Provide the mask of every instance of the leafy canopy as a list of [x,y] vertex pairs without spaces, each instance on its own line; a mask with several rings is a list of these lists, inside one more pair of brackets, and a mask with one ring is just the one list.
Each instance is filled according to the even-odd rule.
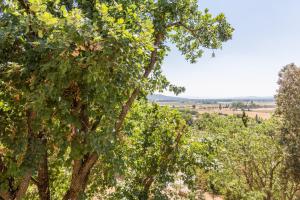
[[[99,159],[114,158],[115,153],[122,142],[122,131],[123,123],[131,106],[136,99],[158,90],[169,89],[177,93],[184,89],[170,84],[161,72],[161,65],[169,49],[167,41],[174,43],[186,58],[192,62],[201,57],[204,48],[213,49],[220,48],[223,42],[231,39],[233,30],[222,13],[214,18],[208,11],[199,11],[197,0],[180,0],[176,1],[160,0],[156,1],[152,0],[133,1],[129,0],[108,1],[102,0],[89,1],[51,0],[2,0],[0,6],[0,110],[1,181],[1,190],[6,191],[3,196],[19,197],[23,195],[32,177],[40,176],[37,170],[42,161],[41,157],[48,154],[56,158],[56,164],[66,166],[73,169],[69,189],[64,198],[76,198],[85,190],[90,172]],[[45,173],[50,170],[43,164]]]

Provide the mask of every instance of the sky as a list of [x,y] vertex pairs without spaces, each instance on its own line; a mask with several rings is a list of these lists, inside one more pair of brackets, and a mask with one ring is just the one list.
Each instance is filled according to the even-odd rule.
[[[204,56],[195,64],[188,63],[177,49],[171,45],[171,51],[165,60],[163,66],[163,72],[171,83],[180,86],[184,86],[187,90],[179,96],[187,97],[210,98],[243,97],[248,96],[270,97],[276,95],[278,74],[281,68],[287,64],[294,63],[300,66],[300,0],[199,0],[200,9],[208,8],[212,14],[216,14],[224,12],[228,20],[235,29],[232,39],[224,44],[222,50],[215,51],[216,57],[212,58],[212,50],[206,50]],[[165,92],[166,96],[172,93]]]

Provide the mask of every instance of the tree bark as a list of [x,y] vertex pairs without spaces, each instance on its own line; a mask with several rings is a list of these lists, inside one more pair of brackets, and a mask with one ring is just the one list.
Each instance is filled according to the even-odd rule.
[[138,195],[138,199],[141,200],[145,200],[149,199],[149,195],[151,186],[154,181],[154,177],[152,176],[148,176],[142,180],[143,189],[142,189]]
[[23,177],[17,189],[15,190],[14,191],[11,187],[12,191],[4,191],[0,192],[0,198],[4,199],[5,200],[21,200],[24,196],[28,188],[30,181],[32,173],[30,170],[23,176]]
[[94,165],[98,159],[98,155],[95,153],[90,154],[92,155],[86,155],[84,160],[74,160],[73,166],[72,177],[70,186],[63,199],[66,200],[77,200],[84,191],[86,188],[88,181],[88,179],[91,169]]
[[32,172],[30,171],[28,171],[23,178],[23,179],[19,186],[17,192],[16,190],[15,197],[12,199],[16,200],[20,200],[23,199],[23,198],[26,193],[27,189],[28,189],[32,174]]
[[41,162],[38,170],[37,185],[38,189],[39,197],[41,200],[50,200],[50,192],[49,181],[48,162],[48,157],[46,145],[46,140],[44,140],[43,143],[45,148],[43,153]]
[[8,194],[5,192],[0,192],[0,200],[9,200],[9,194]]
[[[22,199],[26,193],[27,190],[29,186],[32,174],[32,169],[28,169],[26,173],[24,175],[22,179],[17,188],[17,189],[9,191],[7,194],[9,195],[9,199],[18,200]],[[35,113],[31,111],[26,111],[27,124],[28,134],[28,139],[27,150],[25,158],[25,160],[29,160],[32,158],[29,158],[33,155],[35,148],[33,144],[34,136],[34,135],[32,127],[32,122],[34,119]]]

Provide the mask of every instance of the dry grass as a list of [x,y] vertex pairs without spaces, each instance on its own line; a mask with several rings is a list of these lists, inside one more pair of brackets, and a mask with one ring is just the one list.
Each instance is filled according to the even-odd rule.
[[[248,116],[254,118],[256,117],[256,115],[260,118],[265,119],[269,119],[272,115],[274,111],[274,109],[253,109],[255,110],[245,111]],[[233,110],[228,108],[227,108],[220,109],[196,109],[200,114],[207,113],[221,113],[225,115],[233,115],[242,114],[242,111],[238,110]]]
[[[167,105],[174,108],[181,109],[185,109],[198,112],[199,114],[208,113],[220,113],[226,115],[233,115],[242,114],[242,110],[234,110],[230,108],[225,108],[219,109],[219,104],[198,104],[194,108],[192,104],[178,103],[168,103],[170,104],[165,103],[161,105]],[[254,118],[256,117],[256,115],[260,118],[264,119],[268,119],[271,117],[275,110],[275,105],[269,104],[271,103],[266,102],[265,104],[260,104],[261,108],[256,109],[252,109],[249,111],[245,111],[248,116]]]

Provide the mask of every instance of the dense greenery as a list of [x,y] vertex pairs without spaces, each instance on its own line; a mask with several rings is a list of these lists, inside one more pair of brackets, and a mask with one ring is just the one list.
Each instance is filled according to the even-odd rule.
[[148,199],[151,193],[155,199],[165,199],[167,196],[162,193],[169,183],[174,182],[176,175],[180,172],[185,174],[185,183],[192,183],[193,177],[188,175],[194,175],[189,171],[194,169],[192,164],[193,156],[188,156],[190,137],[188,126],[178,111],[156,105],[149,106],[145,105],[136,105],[128,117],[128,121],[125,126],[125,131],[129,136],[127,139],[124,154],[124,159],[126,170],[123,178],[124,180],[119,187],[116,199],[120,199],[125,196],[129,199],[135,199],[136,196],[140,199]]
[[124,144],[127,138],[124,122],[129,111],[136,99],[158,90],[168,89],[176,93],[183,91],[183,88],[172,86],[161,73],[161,64],[169,49],[167,41],[174,43],[188,61],[193,62],[202,55],[204,49],[220,49],[223,43],[231,38],[233,30],[222,13],[214,18],[207,10],[200,11],[196,0],[180,0],[176,1],[158,0],[143,0],[139,1],[123,0],[109,1],[111,0],[76,1],[62,0],[0,0],[0,155],[0,196],[4,199],[22,199],[30,186],[31,195],[37,188],[40,199],[60,198],[67,199],[87,198],[87,186],[97,183],[99,187],[111,186],[116,183],[116,176],[122,172],[120,168],[124,162],[122,152],[132,148]]
[[[196,189],[195,184],[196,180],[194,176],[200,164],[197,161],[197,156],[200,156],[201,151],[191,151],[192,148],[200,149],[203,145],[193,142],[191,128],[187,123],[180,112],[166,107],[161,107],[156,104],[149,104],[143,101],[141,101],[133,105],[132,110],[125,122],[124,135],[122,146],[118,146],[114,153],[116,153],[115,157],[107,158],[103,157],[100,163],[95,164],[90,179],[85,198],[90,198],[95,197],[107,199],[147,199],[151,196],[157,199],[168,199],[167,186],[177,180],[179,174],[184,174],[184,183],[189,189],[191,199],[193,193]],[[66,166],[59,166],[53,169],[52,179],[54,183],[50,187],[53,198],[60,199],[64,196],[62,188],[66,188],[69,183],[68,178],[69,174],[62,173],[70,170]],[[30,187],[27,195],[27,199],[32,199],[36,198],[36,191],[34,187]]]
[[200,181],[206,183],[201,186],[214,192],[224,195],[225,199],[234,200],[240,199],[251,200],[267,200],[276,199],[287,200],[298,199],[299,197],[295,196],[297,191],[300,192],[300,182],[294,181],[285,165],[285,154],[284,149],[280,143],[280,122],[275,119],[266,120],[261,123],[256,123],[254,119],[249,119],[248,126],[245,126],[242,119],[236,116],[230,116],[226,117],[214,115],[203,115],[200,119],[196,121],[196,128],[202,141],[210,147],[209,157],[212,161],[210,168],[204,168],[200,174]]

